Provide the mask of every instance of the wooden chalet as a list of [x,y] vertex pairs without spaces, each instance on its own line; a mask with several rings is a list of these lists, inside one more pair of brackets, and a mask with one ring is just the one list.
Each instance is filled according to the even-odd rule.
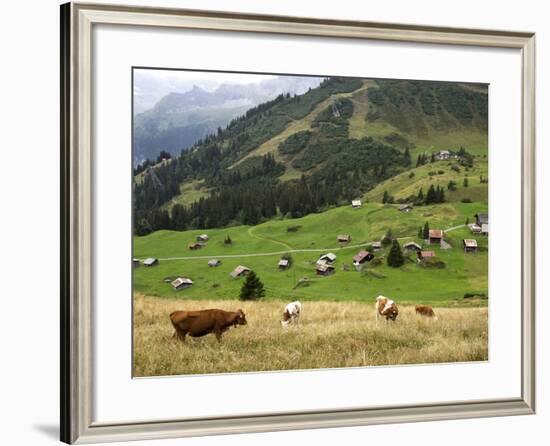
[[341,234],[337,236],[337,241],[340,243],[347,243],[351,241],[351,235],[347,234]]
[[247,275],[250,271],[250,269],[244,266],[240,265],[236,267],[230,274],[233,278],[236,278],[241,277]]
[[280,259],[278,263],[278,268],[281,270],[287,269],[290,265],[290,263],[288,259]]
[[209,236],[206,234],[202,234],[198,236],[197,237],[197,241],[200,242],[205,242],[209,240]]
[[323,255],[319,258],[318,263],[321,262],[331,264],[335,262],[337,257],[335,254],[331,253],[328,253]]
[[158,264],[158,259],[156,258],[148,258],[144,260],[143,265],[147,267],[149,267]]
[[194,242],[189,244],[188,247],[191,250],[195,250],[203,248],[205,245],[204,243]]
[[464,251],[467,252],[477,252],[478,248],[477,241],[474,239],[463,239],[463,243]]
[[451,154],[449,150],[440,150],[435,156],[436,159],[439,160],[448,160],[451,156]]
[[208,261],[208,266],[211,267],[217,267],[221,265],[221,260],[216,259],[212,259]]
[[191,287],[194,283],[191,279],[183,277],[177,277],[176,279],[171,282],[171,286],[175,289],[173,290],[178,290],[186,288]]
[[133,258],[132,263],[134,267],[138,267],[140,264],[140,263],[139,259],[135,258]]
[[409,204],[403,204],[398,207],[398,209],[400,212],[404,212],[407,213],[412,211],[413,209],[413,205]]
[[468,227],[472,233],[477,233],[477,234],[481,233],[482,228],[480,228],[482,227],[476,224],[478,223],[472,223],[468,225]]
[[488,225],[489,223],[488,218],[488,214],[484,213],[477,213],[476,215],[475,213],[476,223],[480,228],[481,226],[485,224]]
[[353,257],[353,263],[355,266],[363,264],[373,259],[375,255],[365,250],[361,250],[360,252]]
[[316,274],[318,275],[327,276],[334,273],[336,271],[335,270],[334,266],[327,263],[322,263],[324,264],[317,264],[316,267]]
[[382,245],[381,242],[372,242],[371,245],[372,250],[374,251],[378,251],[382,249]]
[[362,203],[361,200],[352,200],[351,204],[352,206],[352,208],[358,208],[362,207]]
[[403,245],[403,249],[410,252],[418,252],[422,250],[422,247],[418,244],[414,242],[411,241],[411,242],[406,243]]
[[419,260],[423,260],[427,258],[431,258],[436,257],[435,252],[433,251],[422,251],[418,252],[418,258]]
[[429,231],[429,238],[428,240],[430,244],[438,244],[440,245],[443,239],[443,230],[431,229]]

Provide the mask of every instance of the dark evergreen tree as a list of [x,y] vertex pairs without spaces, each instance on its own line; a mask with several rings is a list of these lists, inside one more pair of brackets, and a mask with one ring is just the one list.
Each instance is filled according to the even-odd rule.
[[186,229],[186,223],[187,225],[186,216],[186,211],[184,207],[180,204],[175,204],[172,208],[171,212],[172,224],[173,229],[178,231],[182,231]]
[[401,247],[398,241],[394,239],[392,243],[392,246],[388,255],[387,260],[387,264],[391,267],[397,268],[403,265],[405,261]]
[[454,180],[450,180],[447,186],[447,189],[453,191],[455,191],[457,189],[457,185],[455,181]]
[[240,297],[241,300],[257,300],[265,295],[265,289],[263,284],[259,278],[254,271],[250,271],[247,276],[241,288]]
[[381,241],[382,245],[385,247],[390,245],[394,239],[393,233],[391,229],[389,227]]
[[430,223],[426,222],[423,229],[423,239],[427,240],[429,237],[429,233],[430,227],[429,229],[429,224]]
[[410,152],[408,146],[405,150],[404,155],[404,160],[403,165],[406,167],[410,166],[412,162]]
[[437,201],[439,203],[444,203],[445,201],[445,195],[444,188],[438,186]]
[[463,182],[463,186],[466,187],[470,186],[469,185],[469,181],[467,177],[465,177]]
[[435,188],[433,184],[431,184],[429,188],[425,198],[425,202],[427,205],[432,204],[437,202],[437,196]]
[[386,204],[387,202],[388,204],[389,198],[389,194],[386,189],[383,194],[382,203]]

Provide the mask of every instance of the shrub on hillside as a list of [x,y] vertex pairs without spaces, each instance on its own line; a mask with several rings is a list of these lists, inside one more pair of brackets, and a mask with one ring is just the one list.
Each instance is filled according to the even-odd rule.
[[304,149],[309,141],[312,134],[311,132],[306,130],[295,133],[291,135],[281,143],[279,144],[278,149],[281,154],[294,154],[299,152]]
[[431,257],[429,257],[424,259],[418,264],[422,267],[429,269],[443,269],[446,267],[446,263],[443,261],[437,258]]

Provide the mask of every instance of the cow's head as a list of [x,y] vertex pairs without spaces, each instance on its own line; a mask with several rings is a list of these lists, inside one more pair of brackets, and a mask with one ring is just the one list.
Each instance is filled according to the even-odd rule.
[[247,325],[247,322],[245,314],[241,309],[238,309],[236,313],[236,316],[234,324],[237,325]]
[[283,318],[280,322],[282,327],[285,327],[289,325],[291,321],[291,315],[289,311],[285,309],[285,310],[283,313]]
[[390,309],[388,309],[386,315],[386,319],[390,320],[395,321],[398,315],[398,310],[396,305],[392,305]]

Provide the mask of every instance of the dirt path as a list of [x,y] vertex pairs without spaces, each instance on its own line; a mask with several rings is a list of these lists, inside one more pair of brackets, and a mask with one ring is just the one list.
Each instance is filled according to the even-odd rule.
[[249,236],[260,240],[267,241],[279,244],[290,250],[293,250],[292,246],[280,241],[264,237],[259,236],[254,233],[253,230],[256,227],[250,227],[247,232]]

